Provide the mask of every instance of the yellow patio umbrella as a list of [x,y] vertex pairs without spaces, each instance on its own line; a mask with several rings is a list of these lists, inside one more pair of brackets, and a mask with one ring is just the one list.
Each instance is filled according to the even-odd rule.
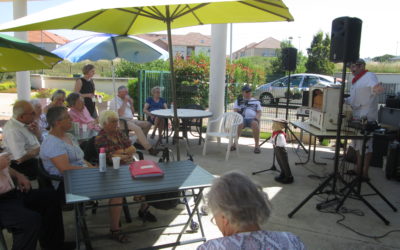
[[[280,0],[174,0],[75,0],[4,24],[0,26],[0,31],[17,31],[63,29],[75,29],[124,35],[130,35],[167,30],[172,88],[172,99],[176,104],[176,89],[172,50],[171,29],[206,24],[266,22],[285,21],[293,21],[293,18],[285,4]],[[177,105],[174,105],[174,113],[175,135],[179,133],[178,129]],[[177,160],[180,156],[178,142],[177,147]]]

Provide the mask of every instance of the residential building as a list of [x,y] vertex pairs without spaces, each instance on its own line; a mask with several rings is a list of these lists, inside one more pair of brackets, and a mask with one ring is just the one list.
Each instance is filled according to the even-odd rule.
[[256,56],[271,57],[275,57],[277,52],[277,49],[280,49],[280,46],[281,42],[275,38],[269,37],[258,43],[252,43],[238,50],[232,54],[232,58],[234,59],[238,59],[244,57]]
[[[193,55],[197,55],[201,53],[209,56],[211,47],[211,36],[193,32],[183,35],[171,35],[172,41],[172,47],[173,55],[175,56],[179,55],[186,59]],[[168,40],[166,34],[141,34],[136,36],[150,41],[162,48],[168,51]]]
[[39,47],[51,52],[53,50],[70,41],[64,37],[58,35],[47,31],[28,31],[28,41],[33,44]]

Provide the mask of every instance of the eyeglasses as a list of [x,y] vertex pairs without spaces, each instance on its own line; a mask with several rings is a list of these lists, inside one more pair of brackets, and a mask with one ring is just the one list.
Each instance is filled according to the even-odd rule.
[[211,223],[215,225],[216,225],[215,216],[213,216],[210,220]]

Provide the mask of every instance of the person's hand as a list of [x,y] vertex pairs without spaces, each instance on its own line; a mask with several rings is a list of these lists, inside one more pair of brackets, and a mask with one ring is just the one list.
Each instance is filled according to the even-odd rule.
[[376,94],[380,94],[384,92],[385,91],[383,86],[381,81],[380,83],[379,81],[379,83],[375,85],[372,89],[373,93]]
[[10,163],[10,154],[6,152],[0,154],[0,170],[2,170],[8,167]]
[[22,192],[27,192],[31,189],[31,185],[30,182],[26,176],[22,174],[18,173],[16,176],[17,181],[19,190]]
[[32,133],[36,135],[40,133],[39,126],[37,122],[35,121],[31,123],[28,126],[28,130],[32,132]]

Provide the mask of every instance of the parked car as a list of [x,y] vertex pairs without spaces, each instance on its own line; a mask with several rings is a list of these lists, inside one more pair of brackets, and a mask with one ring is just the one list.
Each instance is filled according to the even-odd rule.
[[[329,86],[335,84],[340,84],[339,82],[335,82],[335,78],[330,76],[315,74],[301,73],[303,74],[295,74],[291,75],[290,82],[290,91],[289,98],[294,99],[298,99],[302,98],[302,92],[312,86],[317,84]],[[280,98],[287,98],[288,76],[286,76],[269,83],[257,87],[254,93],[253,97],[259,99],[262,105],[278,103]]]

